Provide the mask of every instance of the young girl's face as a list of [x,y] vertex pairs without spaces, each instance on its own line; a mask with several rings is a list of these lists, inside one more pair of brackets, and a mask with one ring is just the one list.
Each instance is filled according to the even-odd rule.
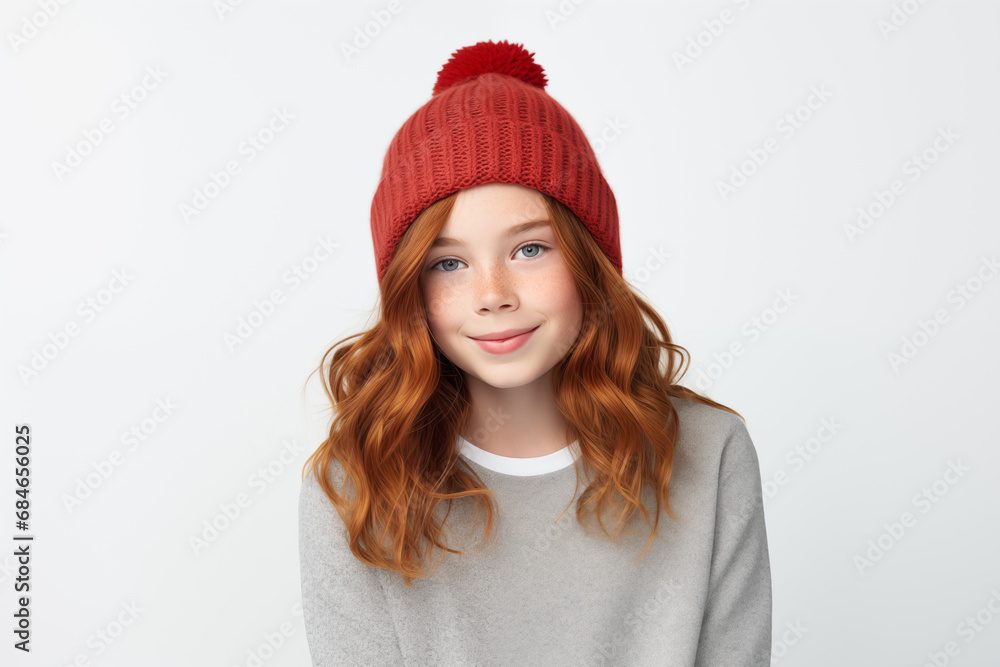
[[[442,352],[464,372],[496,388],[512,388],[532,383],[550,371],[574,343],[582,323],[582,306],[578,290],[558,246],[541,193],[521,185],[488,183],[460,191],[447,221],[421,267],[421,287],[431,332]],[[511,339],[483,344],[475,339],[504,332]],[[534,330],[522,336],[513,334]]]

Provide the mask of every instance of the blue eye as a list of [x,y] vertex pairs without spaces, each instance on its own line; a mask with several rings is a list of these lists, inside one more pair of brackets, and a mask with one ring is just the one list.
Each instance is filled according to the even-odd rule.
[[[518,252],[527,248],[535,247],[539,249],[539,251],[547,249],[546,246],[536,243],[531,243],[519,248]],[[532,258],[537,257],[540,253],[540,252],[534,255],[530,255],[527,257]]]
[[[447,263],[462,263],[458,260],[452,259],[448,258],[450,259],[445,259],[438,262],[431,266],[430,269],[433,270],[439,265]],[[443,272],[454,272],[452,271],[447,271],[447,270]]]

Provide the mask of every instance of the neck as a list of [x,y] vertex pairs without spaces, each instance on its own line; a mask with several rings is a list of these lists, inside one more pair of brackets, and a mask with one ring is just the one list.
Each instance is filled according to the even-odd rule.
[[462,431],[462,437],[483,450],[502,456],[517,458],[530,458],[542,456],[561,450],[570,443],[567,437],[567,424],[557,407],[552,389],[552,370],[530,384],[509,388],[494,387],[472,376],[466,376],[472,403],[472,408],[468,426]]

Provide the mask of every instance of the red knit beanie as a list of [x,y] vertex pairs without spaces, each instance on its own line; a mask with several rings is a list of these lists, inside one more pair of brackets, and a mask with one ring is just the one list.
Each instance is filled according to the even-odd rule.
[[547,81],[543,70],[520,44],[504,42],[487,41],[457,50],[439,72],[431,99],[408,118],[393,138],[383,161],[382,174],[371,206],[371,225],[379,285],[402,235],[417,216],[431,203],[462,189],[491,182],[519,184],[552,196],[570,209],[585,226],[621,274],[622,268],[616,201],[584,133],[570,114],[544,90]]

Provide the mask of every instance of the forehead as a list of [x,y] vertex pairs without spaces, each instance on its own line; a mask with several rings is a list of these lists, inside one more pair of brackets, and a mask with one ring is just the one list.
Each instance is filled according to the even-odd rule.
[[543,195],[536,190],[516,184],[495,183],[479,184],[459,192],[451,212],[442,231],[442,235],[457,233],[464,229],[481,229],[485,227],[501,230],[520,223],[549,219]]

